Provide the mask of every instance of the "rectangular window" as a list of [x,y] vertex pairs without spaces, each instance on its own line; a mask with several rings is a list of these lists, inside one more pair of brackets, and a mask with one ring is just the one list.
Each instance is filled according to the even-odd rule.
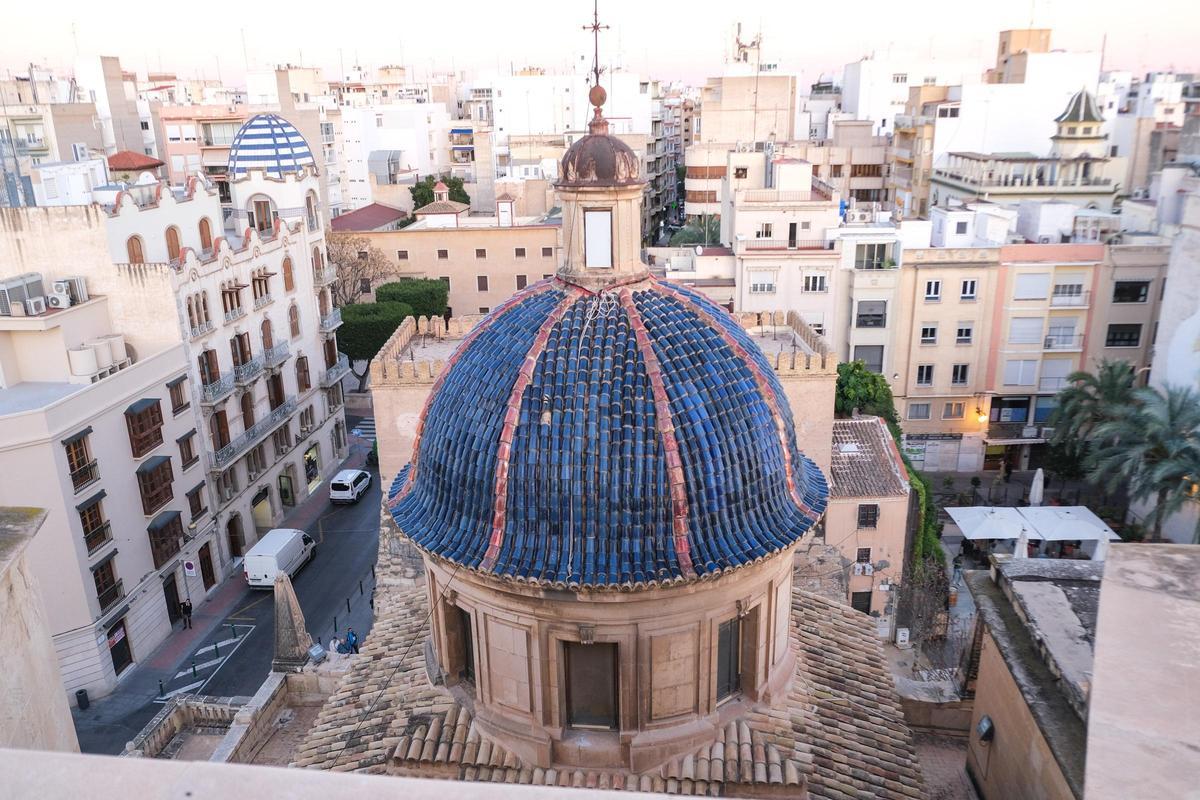
[[876,504],[859,504],[857,509],[858,513],[857,527],[861,529],[872,529],[877,528],[879,515],[879,506]]
[[864,591],[860,592],[851,592],[851,605],[852,609],[864,614],[870,614],[872,602],[872,591]]
[[483,306],[485,307],[479,307],[478,312],[481,316],[490,313],[490,307]]
[[1144,303],[1148,300],[1150,281],[1115,281],[1112,300],[1113,303]]
[[181,379],[171,384],[168,384],[173,414],[177,415],[190,406],[186,391],[186,379]]
[[1035,382],[1038,360],[1030,360],[1014,359],[1005,361],[1004,380],[1004,385],[1016,385],[1020,386],[1031,385]]
[[188,492],[187,495],[191,517],[193,521],[207,513],[207,509],[204,494],[205,483],[201,482],[198,486]]
[[926,420],[930,419],[930,403],[910,403],[908,406],[908,418],[912,420]]
[[856,563],[863,564],[871,564],[871,548],[856,548]]
[[916,379],[917,386],[931,386],[933,382],[934,369],[934,365],[930,364],[921,364],[917,366]]
[[159,399],[144,399],[130,406],[125,414],[133,458],[141,458],[163,442],[162,433],[163,420]]
[[830,177],[834,178],[838,178],[842,177],[842,164],[834,164],[830,166]]
[[822,274],[811,274],[804,277],[803,291],[807,293],[825,293],[827,289],[826,275]]
[[1015,317],[1010,320],[1009,344],[1034,344],[1039,343],[1043,340],[1044,319],[1040,317]]
[[482,248],[475,248],[475,257],[478,259],[486,259],[486,249]]
[[743,179],[747,178],[748,174],[748,167],[735,167],[734,171],[734,175],[735,179]]
[[483,292],[488,291],[489,285],[488,276],[477,276],[477,290]]
[[527,285],[527,275],[516,275],[516,289],[521,290],[525,289]]
[[962,402],[948,402],[944,404],[943,419],[960,419],[964,418],[965,410],[965,404]]
[[440,260],[448,260],[448,249],[437,249],[437,258]]
[[951,383],[954,385],[964,385],[968,383],[969,377],[969,364],[954,364],[952,367],[952,379]]
[[526,248],[522,247],[516,247],[514,250],[514,254],[516,258],[526,258]]
[[741,648],[740,631],[740,620],[735,618],[718,625],[717,672],[717,702],[733,695],[740,690],[740,652]]
[[776,273],[773,271],[755,271],[750,273],[750,290],[751,294],[770,294],[776,292]]
[[181,459],[181,469],[186,470],[198,461],[198,456],[195,451],[194,440],[196,431],[194,429],[177,440]]
[[397,250],[397,260],[404,261],[409,260],[409,255],[407,250]]
[[886,301],[882,300],[859,301],[856,322],[856,328],[881,328],[886,327]]
[[854,347],[853,360],[862,361],[866,369],[871,372],[878,374],[882,373],[883,367],[884,345],[858,345]]
[[564,646],[566,685],[567,724],[576,728],[611,730],[617,728],[618,695],[618,679],[617,644],[596,642],[589,644],[567,642]]
[[855,254],[855,269],[882,269],[887,259],[887,243],[874,243],[856,245]]
[[454,607],[457,613],[458,631],[462,644],[459,654],[460,658],[458,674],[460,680],[474,685],[476,681],[474,648],[472,618],[470,613],[460,607]]
[[963,235],[967,233],[968,225],[967,221],[957,221],[956,224],[956,235]]
[[76,434],[72,437],[64,441],[68,469],[74,489],[77,492],[99,479],[96,459],[91,458],[88,440],[92,428],[88,427],[84,432]]
[[956,344],[971,344],[973,339],[973,323],[959,323],[956,330]]
[[609,268],[613,267],[612,250],[612,219],[610,210],[584,210],[584,220],[585,268]]
[[977,296],[977,283],[976,279],[965,279],[961,281],[960,300],[975,300]]
[[110,558],[93,570],[94,583],[100,608],[102,612],[111,607],[123,597],[122,583],[116,578],[114,560]]
[[161,457],[142,465],[137,472],[137,476],[144,514],[148,516],[158,510],[173,498],[173,490],[172,485],[173,475],[169,458]]
[[920,336],[920,344],[935,344],[937,340],[937,333],[938,329],[936,325],[925,325],[921,327]]
[[1050,275],[1046,273],[1025,273],[1016,276],[1013,299],[1020,300],[1046,299],[1050,289]]
[[541,250],[542,257],[547,258],[553,257],[553,247],[542,247]]
[[756,231],[755,237],[759,239],[772,239],[773,227],[772,223],[761,223],[758,227]]
[[181,544],[184,534],[180,512],[164,512],[151,525],[147,530],[150,543],[154,566],[157,570],[164,565],[181,550]]
[[102,545],[111,540],[111,526],[104,518],[101,499],[98,495],[94,501],[79,510],[81,525],[84,533],[85,545],[89,555],[97,551]]
[[1106,340],[1106,347],[1139,347],[1142,328],[1142,324],[1112,324],[1107,327]]

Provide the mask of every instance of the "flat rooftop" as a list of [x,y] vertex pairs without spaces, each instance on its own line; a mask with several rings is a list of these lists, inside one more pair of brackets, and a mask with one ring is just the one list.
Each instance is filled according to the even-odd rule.
[[65,382],[22,382],[6,388],[0,388],[0,416],[24,413],[45,407],[85,389],[90,385]]
[[794,331],[787,325],[759,326],[746,329],[748,334],[764,353],[771,355],[793,353],[800,353],[810,355],[817,355],[816,351],[811,347]]
[[463,339],[455,338],[439,338],[435,335],[423,334],[418,334],[413,336],[408,345],[397,354],[397,361],[427,362],[440,360],[444,362],[448,360],[461,343]]

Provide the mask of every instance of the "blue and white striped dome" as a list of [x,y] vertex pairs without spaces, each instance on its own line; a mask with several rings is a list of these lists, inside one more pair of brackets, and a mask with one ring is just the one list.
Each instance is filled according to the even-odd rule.
[[315,164],[314,158],[307,142],[293,124],[276,114],[258,114],[246,121],[234,137],[230,150],[228,165],[228,176],[235,179],[244,176],[252,169],[264,170],[270,176],[281,178],[286,173],[294,173]]

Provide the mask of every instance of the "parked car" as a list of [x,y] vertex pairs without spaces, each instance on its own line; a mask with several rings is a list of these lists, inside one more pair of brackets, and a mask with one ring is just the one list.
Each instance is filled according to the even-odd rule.
[[362,470],[342,470],[334,476],[330,484],[329,496],[332,503],[356,503],[371,485],[371,474]]
[[249,585],[255,588],[272,588],[276,577],[282,572],[292,577],[313,558],[316,550],[316,543],[306,532],[296,529],[273,529],[266,534],[245,554],[243,563],[244,575]]

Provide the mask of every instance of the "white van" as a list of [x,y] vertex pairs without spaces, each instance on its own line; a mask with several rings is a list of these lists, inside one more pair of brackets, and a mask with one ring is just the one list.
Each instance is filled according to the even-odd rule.
[[273,529],[266,534],[245,554],[243,563],[244,575],[249,585],[256,588],[273,588],[276,576],[282,571],[293,577],[314,555],[316,546],[314,540],[304,531],[296,529]]
[[362,470],[347,469],[337,473],[330,483],[329,497],[332,504],[357,502],[370,486],[371,480],[371,474]]

